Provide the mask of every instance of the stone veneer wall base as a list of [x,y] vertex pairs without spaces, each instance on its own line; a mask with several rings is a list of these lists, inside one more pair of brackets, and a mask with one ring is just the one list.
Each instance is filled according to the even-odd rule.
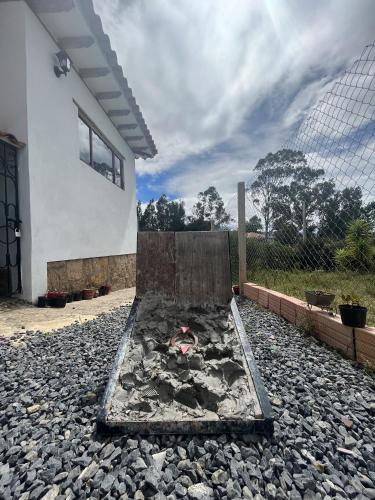
[[111,285],[112,290],[116,290],[133,287],[135,286],[136,274],[136,254],[121,255],[100,257],[49,262],[47,264],[47,272],[48,290],[52,290],[65,291],[69,292],[82,290],[86,288],[98,288],[103,285]]

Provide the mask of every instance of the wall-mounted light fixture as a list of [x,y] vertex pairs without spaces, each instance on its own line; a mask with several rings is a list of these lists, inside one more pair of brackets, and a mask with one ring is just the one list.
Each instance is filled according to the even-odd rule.
[[54,68],[55,74],[58,78],[62,75],[68,76],[67,75],[71,68],[71,62],[66,52],[62,50],[61,51],[55,54],[55,63]]

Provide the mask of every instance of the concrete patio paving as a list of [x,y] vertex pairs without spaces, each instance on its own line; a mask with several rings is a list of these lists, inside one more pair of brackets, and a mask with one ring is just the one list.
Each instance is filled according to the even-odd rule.
[[65,308],[38,308],[31,304],[15,299],[0,299],[0,336],[7,336],[28,331],[38,331],[47,332],[70,325],[75,322],[81,323],[93,319],[102,313],[105,313],[121,306],[131,304],[135,295],[135,287],[112,292],[108,295],[90,300],[68,303]]

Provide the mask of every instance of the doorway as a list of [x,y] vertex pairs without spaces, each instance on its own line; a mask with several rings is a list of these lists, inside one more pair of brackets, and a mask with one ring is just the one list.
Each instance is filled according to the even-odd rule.
[[17,149],[11,145],[5,142],[0,140],[0,296],[9,296],[22,292],[21,277],[20,225],[19,212],[18,180]]

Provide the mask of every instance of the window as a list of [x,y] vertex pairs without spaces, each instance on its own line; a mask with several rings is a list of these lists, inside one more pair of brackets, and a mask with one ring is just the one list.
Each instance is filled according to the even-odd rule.
[[112,182],[113,180],[112,151],[94,131],[92,133],[92,167],[98,172]]
[[88,126],[80,119],[79,122],[79,130],[80,152],[80,159],[90,165],[91,164],[90,153],[90,130]]
[[111,182],[122,189],[124,189],[123,168],[123,161],[120,157],[108,143],[100,134],[97,130],[92,127],[85,119],[79,116],[79,132],[80,154],[80,159],[92,167],[96,171],[102,175]]
[[114,168],[115,180],[115,184],[119,187],[123,188],[123,184],[122,177],[123,179],[122,172],[122,163],[120,159],[115,155],[114,156]]

